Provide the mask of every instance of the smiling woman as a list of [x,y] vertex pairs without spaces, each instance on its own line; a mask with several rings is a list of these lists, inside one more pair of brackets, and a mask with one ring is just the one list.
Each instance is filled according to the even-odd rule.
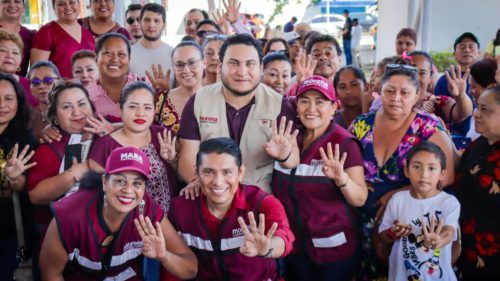
[[115,10],[115,0],[90,0],[90,7],[92,14],[91,16],[77,20],[80,24],[91,32],[95,39],[100,36],[106,33],[116,32],[124,35],[130,40],[132,39],[128,31],[113,20],[113,14]]

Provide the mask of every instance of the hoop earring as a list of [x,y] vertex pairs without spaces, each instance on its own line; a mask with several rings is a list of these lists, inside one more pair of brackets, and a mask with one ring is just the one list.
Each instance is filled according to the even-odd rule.
[[16,72],[20,72],[21,71],[21,67],[18,67]]
[[54,124],[57,125],[59,125],[59,123],[57,119],[55,121],[54,119]]

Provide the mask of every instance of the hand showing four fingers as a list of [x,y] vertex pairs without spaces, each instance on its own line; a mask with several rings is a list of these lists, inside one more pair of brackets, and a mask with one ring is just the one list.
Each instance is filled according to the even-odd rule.
[[264,148],[267,154],[271,157],[278,160],[282,160],[287,159],[292,151],[292,149],[296,144],[296,139],[299,132],[297,128],[292,134],[293,125],[293,121],[286,122],[286,117],[282,116],[279,127],[278,128],[275,120],[272,121],[272,136],[270,140],[264,144]]
[[447,82],[448,86],[448,90],[453,97],[456,98],[466,94],[466,90],[468,78],[470,73],[470,69],[468,69],[462,74],[461,66],[459,65],[455,66],[451,65],[448,71],[445,71],[445,75]]
[[138,219],[134,219],[134,222],[137,229],[143,242],[143,247],[142,254],[146,257],[153,259],[158,259],[166,256],[167,252],[164,238],[160,222],[156,222],[154,227],[149,217],[145,217],[141,214]]
[[164,131],[163,129],[163,136],[159,131],[158,134],[158,139],[160,146],[160,156],[165,160],[170,162],[176,160],[177,156],[176,147],[176,136],[172,137],[172,134],[170,130],[165,129]]
[[347,182],[348,178],[347,174],[344,170],[344,164],[346,160],[347,156],[346,152],[343,153],[341,159],[340,157],[339,144],[335,144],[335,153],[333,153],[332,146],[330,142],[327,145],[327,154],[321,146],[320,150],[320,154],[323,162],[323,173],[329,178],[335,181],[337,185],[343,185]]
[[243,218],[238,216],[238,222],[245,236],[245,240],[243,246],[240,247],[240,253],[245,256],[249,257],[264,256],[268,253],[271,247],[272,239],[276,230],[278,226],[275,221],[266,235],[265,232],[265,215],[261,213],[259,216],[259,224],[257,225],[253,212],[249,212],[248,217],[250,225],[250,230],[247,226]]
[[161,64],[158,64],[156,67],[153,63],[151,66],[152,73],[147,70],[145,72],[147,77],[151,83],[155,91],[169,91],[170,89],[170,81],[169,83],[170,75],[170,69],[167,70],[166,75],[164,73]]
[[423,246],[429,250],[438,248],[438,244],[439,246],[442,240],[440,234],[443,227],[444,221],[443,219],[439,220],[439,221],[436,228],[436,220],[434,216],[432,216],[430,220],[430,226],[428,231],[427,227],[424,219],[422,217],[420,220],[421,225],[423,234],[424,235],[424,239]]

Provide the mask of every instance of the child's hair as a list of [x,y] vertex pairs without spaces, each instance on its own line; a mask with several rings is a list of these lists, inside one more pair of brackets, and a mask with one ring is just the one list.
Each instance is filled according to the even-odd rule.
[[437,157],[440,163],[442,171],[446,169],[446,157],[442,149],[437,145],[431,142],[427,141],[422,141],[410,149],[410,150],[407,155],[406,162],[407,167],[410,163],[412,158],[418,153],[422,151],[425,151],[430,153]]

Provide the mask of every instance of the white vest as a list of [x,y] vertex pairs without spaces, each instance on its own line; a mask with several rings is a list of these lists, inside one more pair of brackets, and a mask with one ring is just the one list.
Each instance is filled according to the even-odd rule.
[[[274,159],[268,156],[263,147],[264,143],[270,140],[272,135],[271,120],[276,120],[281,111],[282,103],[282,96],[261,82],[255,90],[255,102],[251,107],[249,114],[245,123],[239,146],[241,150],[244,165],[246,166],[246,170],[244,178],[242,182],[248,185],[254,185],[259,187],[265,191],[271,193],[270,185],[274,163]],[[230,137],[228,122],[226,115],[226,102],[223,93],[223,84],[220,82],[204,87],[197,92],[194,104],[194,113],[198,123],[201,139],[201,141],[218,137]]]

